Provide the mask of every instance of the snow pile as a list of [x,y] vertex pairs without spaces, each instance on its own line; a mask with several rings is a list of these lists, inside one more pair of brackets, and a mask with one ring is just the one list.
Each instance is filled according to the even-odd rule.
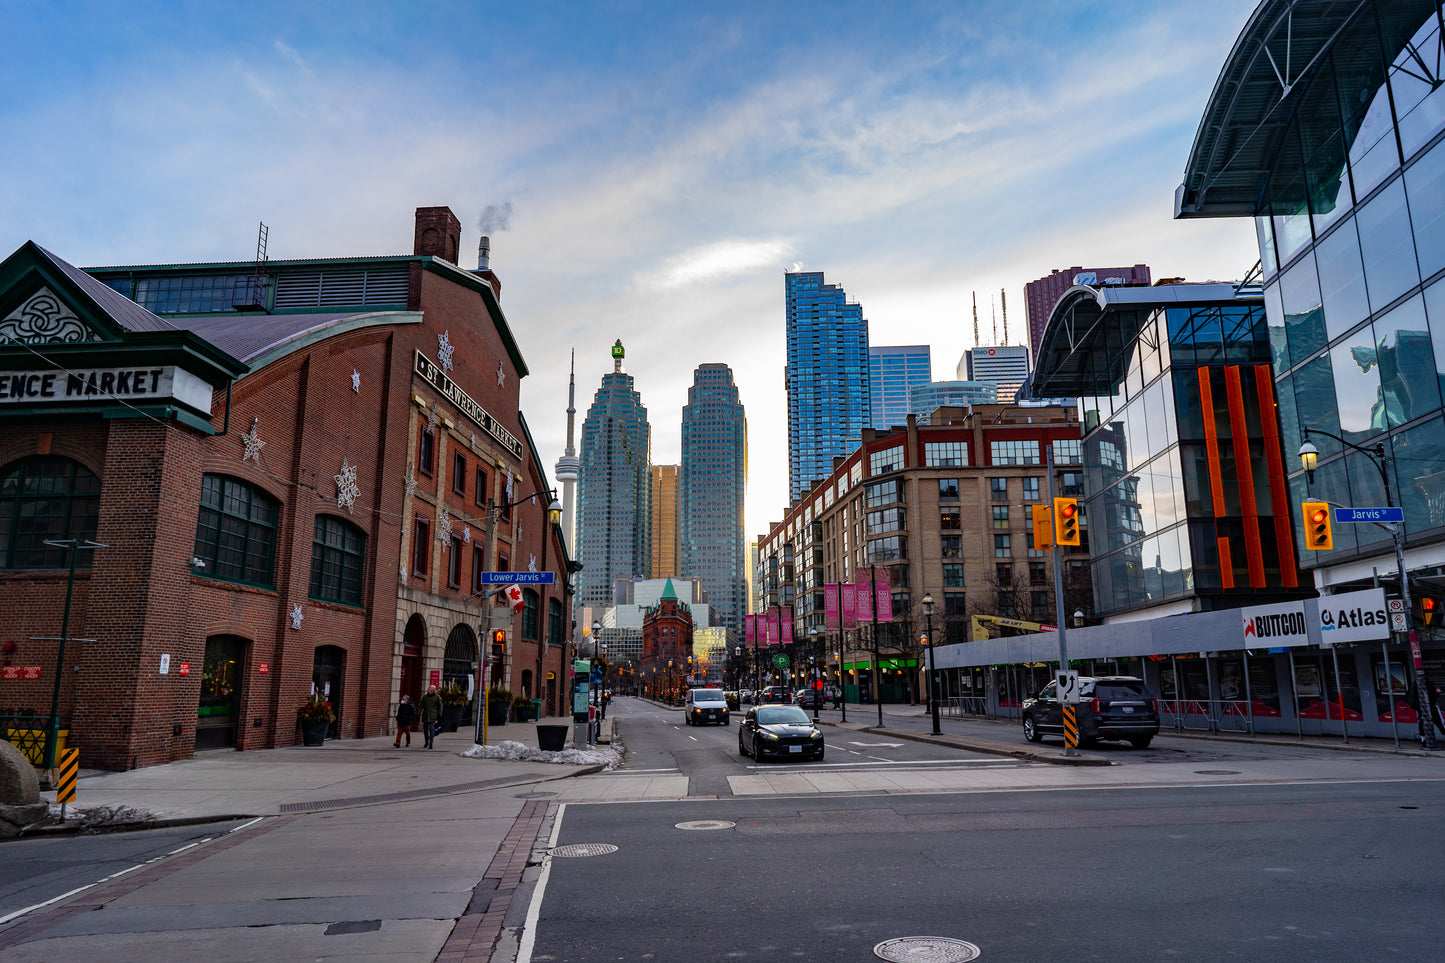
[[124,806],[102,806],[82,809],[73,804],[67,805],[63,821],[61,816],[62,808],[60,804],[51,802],[46,823],[53,825],[78,826],[83,831],[122,828],[134,828],[152,823],[157,817],[147,811]]
[[571,748],[560,751],[546,751],[531,747],[516,741],[503,741],[496,745],[475,745],[459,754],[464,757],[480,759],[496,759],[578,765],[603,765],[610,770],[621,764],[621,753],[609,748],[579,749]]

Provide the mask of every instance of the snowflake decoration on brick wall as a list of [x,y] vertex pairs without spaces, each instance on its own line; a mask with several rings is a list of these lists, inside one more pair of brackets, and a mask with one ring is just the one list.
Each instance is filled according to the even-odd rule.
[[443,371],[449,371],[453,369],[453,357],[454,347],[449,340],[449,329],[438,336],[439,341],[438,354],[438,359]]
[[292,630],[300,630],[303,617],[303,612],[302,607],[299,603],[292,606],[290,616]]
[[437,518],[437,523],[436,536],[437,540],[445,544],[449,543],[453,529],[453,521],[446,507],[442,506],[439,510]]
[[505,379],[505,371],[502,362],[499,361],[497,371],[497,386],[503,386]]
[[359,373],[356,369],[353,369],[351,380],[352,387],[354,392],[359,392],[361,381],[361,377]]
[[407,566],[404,564],[400,566],[399,574],[400,572],[400,578],[402,581],[406,581],[408,577],[408,571]]
[[470,434],[470,444],[473,449],[477,448],[476,447],[476,437],[474,432]]
[[404,481],[404,488],[407,496],[412,496],[415,492],[417,487],[417,483],[414,472],[414,467],[409,465],[407,475]]
[[463,526],[463,542],[467,544],[471,544],[471,537],[470,528]]
[[529,557],[528,572],[537,572],[536,563],[536,558],[535,554],[530,554]]
[[244,447],[243,462],[254,459],[259,466],[261,450],[266,444],[258,438],[257,427],[260,419],[254,419],[249,432],[240,436]]
[[357,479],[357,468],[348,464],[344,457],[340,473],[335,478],[337,489],[336,497],[338,506],[346,508],[351,514],[355,500],[360,494]]
[[433,430],[435,430],[439,422],[439,417],[435,408],[429,409],[427,419],[429,427]]

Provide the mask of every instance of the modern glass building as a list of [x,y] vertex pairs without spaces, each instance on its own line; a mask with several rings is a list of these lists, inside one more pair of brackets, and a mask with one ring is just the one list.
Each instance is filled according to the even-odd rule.
[[814,481],[830,474],[834,457],[845,455],[856,448],[862,428],[870,424],[871,410],[868,324],[858,303],[850,302],[839,285],[825,283],[822,271],[785,274],[787,357],[785,380],[788,402],[790,499],[802,498]]
[[1073,287],[1058,301],[1045,332],[1032,388],[1042,394],[1079,397],[1084,435],[1084,507],[1090,526],[1090,554],[1097,613],[1102,617],[1165,615],[1230,608],[1313,594],[1297,575],[1283,459],[1275,419],[1269,336],[1259,291],[1213,283],[1138,287]]
[[577,578],[577,605],[602,609],[612,604],[614,579],[650,578],[651,552],[651,497],[650,424],[639,393],[634,389],[633,378],[622,371],[623,347],[620,339],[613,347],[614,371],[604,376],[583,424],[578,499],[577,558],[584,565]]
[[994,382],[998,387],[998,402],[1003,403],[1012,403],[1022,385],[1030,380],[1030,351],[1026,345],[1005,346],[978,347],[967,350],[957,366],[956,373],[961,380]]
[[871,426],[879,430],[906,423],[907,415],[912,412],[910,391],[915,386],[928,384],[931,380],[931,351],[929,345],[908,345],[904,346],[872,346],[868,349],[871,402]]
[[[1387,500],[1378,458],[1357,449],[1380,447],[1390,486],[1388,498],[1405,509],[1406,566],[1421,583],[1415,592],[1436,590],[1445,567],[1445,423],[1442,419],[1442,386],[1445,382],[1445,89],[1441,4],[1436,0],[1370,0],[1349,4],[1269,0],[1255,11],[1226,63],[1204,113],[1176,199],[1177,217],[1253,216],[1257,229],[1283,440],[1293,501],[1322,500],[1346,506],[1382,506]],[[1397,571],[1390,534],[1377,525],[1335,525],[1332,552],[1299,552],[1323,590],[1353,587]],[[1307,434],[1320,454],[1312,484],[1296,455]]]
[[917,415],[920,419],[925,419],[935,410],[941,407],[962,407],[981,404],[996,404],[998,399],[998,385],[992,382],[980,381],[947,381],[916,384],[910,388],[909,399],[910,413]]
[[699,580],[726,628],[741,631],[743,615],[747,612],[747,587],[744,570],[744,500],[747,476],[747,442],[745,413],[729,366],[719,363],[699,365],[682,412],[681,463],[678,491],[680,530],[680,564],[683,577]]

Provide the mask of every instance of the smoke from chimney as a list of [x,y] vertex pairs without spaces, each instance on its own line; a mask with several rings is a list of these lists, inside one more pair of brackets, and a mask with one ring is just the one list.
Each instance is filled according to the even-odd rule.
[[506,201],[501,204],[489,204],[483,211],[478,220],[479,229],[482,234],[492,235],[509,229],[514,207],[510,201]]

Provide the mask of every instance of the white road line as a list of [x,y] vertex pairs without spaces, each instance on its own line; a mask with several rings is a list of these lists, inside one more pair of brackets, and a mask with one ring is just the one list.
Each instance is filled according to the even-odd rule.
[[[550,855],[542,859],[542,868],[525,918],[522,936],[519,942],[516,963],[530,963],[534,946],[541,906],[549,878],[552,859]],[[548,850],[556,846],[567,804],[563,802],[558,809],[548,843]]]
[[166,856],[173,856],[194,847],[199,843],[193,842],[170,852]]
[[693,741],[698,741],[697,737],[689,735],[690,736],[687,737]]
[[89,889],[98,884],[92,883],[77,888],[37,904],[13,912],[0,918],[0,926],[13,920]]
[[231,833],[237,832],[245,829],[261,821],[264,817],[257,817],[236,827],[229,831]]

